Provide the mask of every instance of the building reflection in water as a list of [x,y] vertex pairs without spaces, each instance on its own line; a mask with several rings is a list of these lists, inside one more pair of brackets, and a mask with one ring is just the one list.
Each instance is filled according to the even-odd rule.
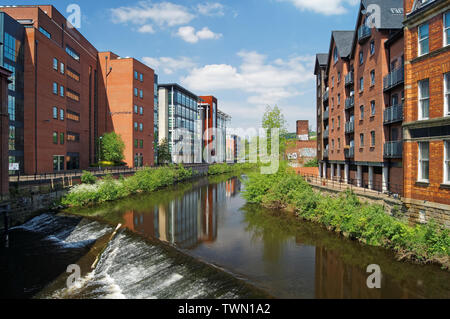
[[226,201],[227,198],[236,196],[239,192],[241,184],[238,178],[233,178],[225,182],[196,188],[183,194],[183,196],[178,197],[144,212],[133,210],[126,212],[123,217],[124,221],[124,226],[130,230],[150,238],[156,238],[162,241],[174,244],[184,249],[193,249],[202,243],[212,243],[216,241],[217,237],[217,207]]

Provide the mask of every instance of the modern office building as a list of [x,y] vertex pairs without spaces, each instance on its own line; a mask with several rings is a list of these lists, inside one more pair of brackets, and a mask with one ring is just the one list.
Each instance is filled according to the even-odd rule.
[[[361,187],[399,194],[403,191],[401,174],[402,170],[401,153],[395,147],[401,137],[397,123],[403,119],[398,113],[401,103],[403,78],[397,74],[401,72],[403,63],[401,46],[402,40],[403,2],[399,0],[382,1],[378,0],[362,0],[355,30],[351,31],[333,31],[328,56],[325,80],[326,90],[321,86],[320,71],[320,62],[316,62],[317,88],[317,96],[322,95],[322,101],[318,100],[318,114],[322,114],[321,132],[321,145],[317,146],[321,151],[321,177],[335,179]],[[385,122],[385,115],[390,115],[395,107],[395,118]],[[397,135],[390,133],[396,131]]]
[[405,196],[408,203],[418,211],[421,219],[425,221],[445,215],[448,217],[450,210],[450,4],[449,0],[421,1],[405,0],[405,66],[406,70],[405,91],[404,149]]
[[[7,68],[14,69],[15,77],[10,90],[10,120],[13,130],[10,134],[10,161],[19,163],[20,169],[23,173],[28,174],[87,168],[94,158],[94,124],[96,95],[97,50],[52,6],[25,6],[1,7],[4,29],[4,45],[2,51],[7,53],[4,63],[11,63]],[[21,24],[22,28],[13,23],[7,15]],[[21,96],[22,82],[24,95]],[[16,91],[12,95],[13,87]]]
[[161,142],[166,138],[169,143],[169,150],[172,155],[172,161],[175,163],[194,163],[194,136],[197,130],[198,112],[198,107],[199,97],[186,89],[177,84],[160,84],[158,89],[159,109],[159,141]]
[[99,86],[101,94],[99,100],[99,111],[100,115],[98,128],[100,136],[109,132],[115,132],[120,135],[125,144],[125,163],[130,167],[152,166],[154,162],[154,104],[155,100],[154,93],[154,83],[155,75],[152,69],[133,58],[122,58],[112,52],[103,52],[99,55]]

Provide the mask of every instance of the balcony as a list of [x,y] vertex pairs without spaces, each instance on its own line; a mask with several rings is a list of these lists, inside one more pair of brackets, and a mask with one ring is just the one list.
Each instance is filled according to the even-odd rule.
[[355,103],[355,99],[354,96],[350,96],[352,97],[346,98],[345,103],[345,109],[349,109],[353,108]]
[[354,158],[354,155],[355,151],[354,147],[350,147],[347,149],[345,149],[345,158],[348,159]]
[[328,158],[329,156],[329,150],[327,149],[326,148],[323,152],[323,156],[324,158]]
[[352,71],[348,73],[345,77],[345,86],[349,86],[354,84],[354,72]]
[[367,40],[371,37],[371,29],[365,25],[362,25],[358,30],[358,40],[360,44]]
[[323,135],[324,140],[325,139],[329,138],[329,130],[327,129],[325,131],[324,129]]
[[386,142],[384,146],[384,158],[402,158],[403,150],[403,142],[401,141],[395,141],[391,142]]
[[383,81],[383,85],[384,91],[390,90],[400,84],[404,83],[404,66],[400,68],[395,70],[389,73],[388,75],[384,77]]
[[329,119],[329,110],[325,110],[327,111],[324,111],[323,115],[323,119],[324,121]]
[[323,102],[324,102],[328,101],[329,97],[329,90],[326,90],[323,95]]
[[354,131],[355,125],[353,121],[349,121],[351,122],[346,122],[345,126],[345,130],[346,134],[350,134],[354,133]]
[[404,117],[403,114],[403,105],[397,105],[387,108],[384,112],[384,125],[398,122],[402,122]]

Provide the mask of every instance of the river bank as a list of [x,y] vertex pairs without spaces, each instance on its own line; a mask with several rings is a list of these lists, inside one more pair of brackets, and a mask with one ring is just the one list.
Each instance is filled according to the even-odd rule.
[[314,191],[310,185],[283,164],[278,173],[273,175],[250,174],[245,183],[246,188],[244,195],[248,202],[262,205],[267,208],[294,212],[300,218],[325,226],[328,230],[336,232],[367,245],[384,247],[395,252],[399,260],[413,262],[422,264],[433,263],[437,264],[450,271],[450,236],[449,231],[433,223],[412,227],[385,213],[383,207],[379,205],[372,205],[360,202],[356,196],[350,192],[346,192],[337,197],[325,196]]

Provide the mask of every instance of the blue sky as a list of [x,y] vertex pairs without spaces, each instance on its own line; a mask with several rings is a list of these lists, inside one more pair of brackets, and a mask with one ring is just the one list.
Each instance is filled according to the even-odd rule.
[[[72,0],[53,3],[60,12],[67,16],[66,9],[69,4],[76,3],[81,7],[82,21],[80,32],[101,51],[110,50],[123,57],[134,57],[154,68],[159,75],[161,83],[177,82],[199,95],[215,95],[219,100],[219,108],[233,117],[231,126],[236,128],[259,127],[264,110],[267,105],[277,105],[283,110],[290,131],[295,131],[295,120],[308,119],[315,129],[315,86],[313,72],[315,53],[328,51],[331,30],[351,30],[355,26],[359,0],[252,0],[204,1],[191,0],[181,1],[172,0],[164,1],[103,1],[81,0],[77,2]],[[19,3],[15,1],[3,1],[2,5],[38,4],[34,1],[23,0]]]

